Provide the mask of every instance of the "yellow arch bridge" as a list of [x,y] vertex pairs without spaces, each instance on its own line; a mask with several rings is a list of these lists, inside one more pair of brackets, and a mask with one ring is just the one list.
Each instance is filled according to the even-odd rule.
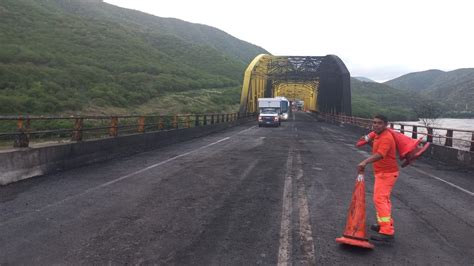
[[240,113],[252,113],[258,111],[258,98],[274,97],[281,96],[288,98],[291,101],[299,100],[304,102],[304,108],[309,111],[322,112],[351,115],[351,101],[350,74],[342,60],[338,57],[334,55],[318,56],[276,56],[265,54],[261,54],[254,59],[247,68],[245,72],[241,95],[240,108]]

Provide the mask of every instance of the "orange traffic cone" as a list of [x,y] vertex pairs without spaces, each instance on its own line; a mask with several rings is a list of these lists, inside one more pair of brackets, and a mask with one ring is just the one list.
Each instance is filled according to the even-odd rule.
[[357,142],[356,145],[358,147],[360,147],[368,143],[374,139],[376,135],[377,134],[373,131],[371,132],[370,133],[366,135]]
[[417,140],[409,137],[399,132],[389,129],[393,136],[396,143],[397,149],[399,156],[400,160],[404,161],[401,166],[406,167],[416,159],[429,147],[430,143],[426,143],[425,145],[421,146],[422,137]]
[[356,181],[354,190],[353,192],[351,204],[349,208],[346,226],[342,237],[336,238],[336,242],[365,248],[373,249],[375,247],[368,240],[366,236],[366,223],[365,200],[365,187],[364,176],[361,174],[359,174]]
[[[417,140],[409,137],[399,132],[395,131],[391,129],[387,129],[391,133],[394,138],[399,156],[399,158],[402,162],[402,167],[406,167],[421,155],[429,147],[430,143],[425,143],[424,146],[421,142],[422,138]],[[373,130],[363,138],[356,143],[356,146],[360,147],[366,144],[374,139],[376,134]]]

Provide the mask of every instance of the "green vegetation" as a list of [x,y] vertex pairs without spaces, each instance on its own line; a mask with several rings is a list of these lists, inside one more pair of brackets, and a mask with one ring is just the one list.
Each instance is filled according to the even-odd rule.
[[435,83],[435,80],[446,72],[439,70],[428,70],[426,71],[410,73],[394,79],[388,81],[383,83],[397,89],[419,92],[427,89]]
[[236,87],[207,89],[201,89],[172,93],[168,93],[158,97],[152,98],[142,104],[131,107],[91,106],[85,110],[78,112],[65,112],[65,114],[96,115],[139,115],[143,114],[156,115],[170,115],[179,114],[202,113],[229,113],[238,112],[240,101],[241,86],[234,86]]
[[[241,84],[245,68],[256,55],[268,52],[259,47],[237,39],[215,28],[204,25],[190,23],[176,19],[158,17],[109,5],[99,0],[0,0],[0,115],[30,114],[34,115],[47,114],[153,114],[231,112],[238,110]],[[405,120],[418,119],[413,107],[427,99],[444,103],[445,117],[474,117],[474,69],[461,69],[449,72],[433,70],[409,74],[382,84],[351,79],[353,115],[368,118],[375,113],[385,113],[393,120]]]
[[[33,114],[83,113],[115,111],[132,112],[139,110],[156,113],[168,108],[176,111],[227,110],[239,102],[235,88],[240,86],[244,69],[255,55],[267,52],[261,48],[239,40],[217,29],[203,25],[189,23],[174,19],[161,18],[135,11],[120,8],[95,0],[1,0],[0,5],[0,102],[0,115],[28,113]],[[188,96],[197,102],[202,98],[208,99],[206,104],[190,107],[182,101],[183,109],[179,110],[177,95]],[[158,111],[153,103],[160,103]],[[210,91],[216,96],[209,96]],[[216,100],[221,95],[223,100]]]
[[382,83],[362,82],[356,79],[351,79],[353,112],[354,116],[369,117],[374,113],[378,112],[387,114],[393,120],[418,120],[419,117],[426,115],[426,109],[429,109],[432,114],[436,113],[436,117],[467,118],[474,118],[474,69],[459,69],[448,72],[437,70],[431,70],[407,74],[398,78]]
[[384,114],[388,116],[391,121],[396,120],[400,121],[405,120],[417,120],[416,115],[412,108],[418,100],[417,97],[413,97],[413,94],[408,94],[402,91],[394,89],[386,85],[374,82],[363,82],[353,78],[351,78],[352,102],[353,116],[369,118],[378,113]]
[[452,71],[446,72],[438,70],[432,70],[408,74],[387,82],[385,84],[389,85],[396,89],[403,90],[410,95],[418,93],[419,94],[444,105],[445,109],[444,117],[474,117],[474,68],[469,68],[465,69],[459,69]]

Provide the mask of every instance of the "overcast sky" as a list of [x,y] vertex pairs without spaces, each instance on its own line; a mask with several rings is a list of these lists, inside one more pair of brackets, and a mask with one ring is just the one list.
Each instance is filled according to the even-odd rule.
[[178,18],[190,22],[204,24],[218,28],[240,39],[262,47],[274,55],[308,55],[317,56],[329,54],[336,54],[344,61],[352,76],[363,76],[378,81],[385,81],[410,72],[437,69],[448,71],[460,68],[474,67],[474,0],[430,0],[268,0],[106,0],[104,1],[122,7],[138,10],[158,16]]

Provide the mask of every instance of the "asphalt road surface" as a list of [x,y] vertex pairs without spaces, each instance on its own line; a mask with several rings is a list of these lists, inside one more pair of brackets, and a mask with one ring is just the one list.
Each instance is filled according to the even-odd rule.
[[[393,213],[396,229],[396,238],[392,244],[377,244],[373,251],[338,244],[334,240],[343,233],[356,175],[356,165],[369,153],[353,147],[358,135],[343,127],[316,121],[310,114],[295,113],[278,128],[260,128],[252,123],[236,127],[220,133],[133,156],[28,180],[0,188],[0,264],[106,264],[213,265],[329,265],[340,264],[363,265],[474,265],[474,176],[472,172],[455,170],[451,167],[424,160],[402,170],[392,196]],[[375,222],[372,199],[373,177],[369,167],[366,176],[367,210],[367,225]]]

